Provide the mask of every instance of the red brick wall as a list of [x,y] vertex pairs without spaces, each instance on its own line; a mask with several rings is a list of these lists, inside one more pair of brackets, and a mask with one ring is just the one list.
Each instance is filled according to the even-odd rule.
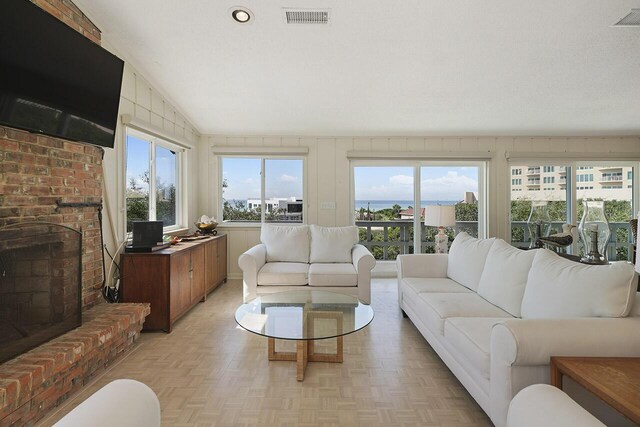
[[150,313],[149,304],[103,304],[86,311],[82,326],[33,350],[0,365],[0,426],[32,426],[98,375],[121,355],[132,347],[139,336],[145,317]]
[[[33,134],[23,131],[0,126],[0,226],[21,221],[47,221],[66,225],[83,231],[83,310],[103,301],[100,293],[102,281],[100,230],[96,208],[68,208],[56,209],[56,199],[65,202],[100,202],[102,197],[103,174],[102,167],[102,148]],[[100,44],[100,32],[70,0],[31,0],[37,5],[96,43]]]
[[100,31],[82,12],[71,0],[31,0],[31,2],[37,5],[69,26],[94,42],[100,45],[101,35]]

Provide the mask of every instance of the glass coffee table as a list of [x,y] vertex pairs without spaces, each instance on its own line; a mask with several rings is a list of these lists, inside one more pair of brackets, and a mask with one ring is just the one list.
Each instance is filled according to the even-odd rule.
[[[235,314],[235,321],[246,330],[268,338],[268,360],[297,361],[297,381],[303,381],[308,362],[343,363],[343,336],[353,333],[364,328],[373,320],[374,312],[370,306],[360,303],[356,297],[327,291],[305,289],[300,290],[280,292],[261,296],[239,307]],[[336,354],[314,353],[314,341],[331,338],[337,338],[337,349]],[[275,352],[275,339],[296,340],[296,352]]]

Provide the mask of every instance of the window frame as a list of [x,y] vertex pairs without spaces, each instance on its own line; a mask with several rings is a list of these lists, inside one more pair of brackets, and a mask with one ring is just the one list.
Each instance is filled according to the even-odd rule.
[[187,185],[186,166],[185,168],[186,157],[185,148],[171,142],[167,140],[149,133],[136,129],[127,126],[124,133],[125,141],[123,153],[124,159],[123,163],[124,167],[124,189],[123,194],[124,230],[126,235],[130,233],[126,231],[127,217],[127,207],[126,198],[128,155],[128,138],[130,135],[134,137],[145,141],[149,143],[149,221],[156,220],[156,145],[176,153],[176,183],[175,187],[176,193],[176,224],[163,227],[163,232],[169,233],[189,228],[185,221],[187,214],[186,191]]
[[[307,156],[299,155],[250,154],[220,154],[215,157],[217,157],[218,182],[217,189],[218,193],[217,204],[217,217],[221,226],[238,228],[242,227],[257,228],[262,227],[263,224],[275,224],[272,222],[265,222],[265,214],[266,216],[265,203],[266,177],[265,170],[266,160],[302,160],[302,197],[303,203],[302,222],[286,222],[287,225],[295,226],[306,225],[308,212],[307,189]],[[261,193],[260,197],[261,203],[261,217],[260,221],[246,221],[240,222],[224,220],[223,184],[224,180],[223,172],[223,160],[226,158],[237,158],[256,159],[260,160]]]
[[[553,160],[545,157],[528,156],[523,158],[511,159],[507,162],[508,170],[522,166],[523,164],[557,166],[569,168],[566,172],[567,216],[566,222],[578,226],[581,218],[577,218],[578,185],[582,184],[588,186],[595,181],[594,167],[603,166],[629,167],[633,168],[632,184],[632,215],[638,215],[640,206],[640,160],[620,160],[614,159],[610,160],[605,157],[599,160],[570,158],[566,157],[561,157]],[[510,204],[512,199],[513,185],[508,180],[507,193],[507,233],[505,237],[508,242],[512,241]],[[594,174],[592,181],[578,181],[578,175],[591,175]],[[578,242],[574,240],[569,252],[573,254],[578,253]],[[623,173],[623,183],[625,178]]]
[[[478,238],[484,238],[488,237],[488,222],[489,188],[488,184],[489,168],[489,160],[459,159],[435,160],[404,161],[400,160],[367,160],[351,159],[350,164],[350,203],[348,213],[349,217],[347,223],[355,225],[356,221],[354,216],[355,208],[355,167],[413,167],[413,192],[414,212],[420,212],[422,207],[421,202],[421,167],[478,167]],[[413,225],[414,229],[414,236],[413,247],[421,253],[422,241],[422,230],[420,216],[414,215]]]

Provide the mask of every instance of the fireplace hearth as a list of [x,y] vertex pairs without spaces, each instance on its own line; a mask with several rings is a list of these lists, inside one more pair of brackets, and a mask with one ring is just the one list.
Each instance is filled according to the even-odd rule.
[[82,232],[62,225],[39,222],[30,222],[9,225],[0,228],[0,363],[8,360],[81,325]]

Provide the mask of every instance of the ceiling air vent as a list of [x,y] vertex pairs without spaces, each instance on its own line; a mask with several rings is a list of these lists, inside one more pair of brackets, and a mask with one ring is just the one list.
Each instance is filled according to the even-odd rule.
[[305,9],[283,8],[284,19],[287,24],[328,24],[330,19],[330,9]]
[[629,13],[612,26],[616,27],[636,27],[640,26],[640,9],[632,9]]

